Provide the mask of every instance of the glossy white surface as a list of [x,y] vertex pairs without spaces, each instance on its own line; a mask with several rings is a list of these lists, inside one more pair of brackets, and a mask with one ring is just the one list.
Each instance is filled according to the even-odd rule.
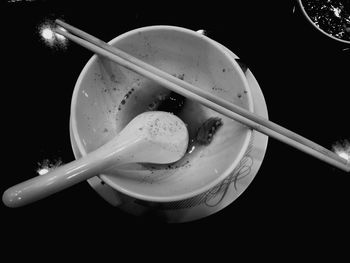
[[18,207],[41,199],[75,184],[92,177],[110,167],[127,163],[140,162],[158,163],[165,164],[175,162],[182,158],[187,149],[188,141],[188,132],[184,123],[176,116],[172,114],[164,112],[153,111],[143,113],[137,116],[114,138],[102,146],[81,158],[67,164],[61,166],[45,174],[38,176],[7,189],[4,193],[2,198],[4,203],[10,207]]

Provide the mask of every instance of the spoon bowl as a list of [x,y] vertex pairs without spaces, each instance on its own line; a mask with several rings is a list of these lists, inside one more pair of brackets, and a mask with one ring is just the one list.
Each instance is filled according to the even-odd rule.
[[158,111],[145,112],[137,116],[129,122],[127,126],[114,138],[99,148],[80,159],[61,166],[54,170],[45,174],[38,176],[16,185],[5,191],[3,195],[3,200],[4,204],[10,207],[16,207],[28,204],[41,199],[75,184],[92,177],[110,167],[130,163],[142,162],[163,164],[176,162],[185,154],[188,144],[188,133],[187,128],[181,119],[170,113]]

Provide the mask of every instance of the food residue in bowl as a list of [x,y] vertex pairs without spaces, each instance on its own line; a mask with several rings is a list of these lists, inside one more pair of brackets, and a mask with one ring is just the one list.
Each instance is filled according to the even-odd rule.
[[[209,146],[214,139],[216,133],[223,124],[222,119],[217,116],[208,116],[201,104],[195,101],[188,99],[180,94],[169,90],[155,83],[149,82],[142,82],[141,86],[139,81],[133,85],[136,88],[129,89],[119,103],[116,115],[116,120],[121,128],[129,122],[132,118],[141,113],[147,111],[162,111],[169,112],[176,115],[186,124],[189,134],[189,142],[187,151],[184,157],[179,161],[169,165],[153,164],[141,164],[147,169],[151,171],[160,170],[168,170],[178,168],[182,168],[191,166],[191,158],[201,152],[202,148]],[[172,74],[183,81],[186,74]]]
[[197,136],[196,136],[195,140],[198,144],[203,145],[209,145],[213,139],[215,134],[219,128],[223,125],[222,119],[217,117],[212,117],[210,118],[202,124],[202,125],[198,130]]
[[160,94],[156,96],[156,100],[150,103],[148,107],[149,111],[156,111],[154,110],[161,111],[170,112],[176,115],[178,115],[184,106],[187,99],[183,96],[174,92],[171,92],[167,94]]
[[131,90],[126,93],[126,94],[120,103],[119,107],[118,105],[118,110],[120,111],[122,107],[122,105],[124,105],[127,101],[128,99],[134,91],[136,89],[132,88],[131,89]]

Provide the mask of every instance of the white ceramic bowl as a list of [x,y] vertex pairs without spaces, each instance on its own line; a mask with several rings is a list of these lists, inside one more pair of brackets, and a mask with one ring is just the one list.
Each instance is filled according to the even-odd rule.
[[[220,117],[223,121],[223,125],[215,135],[213,140],[208,146],[199,147],[175,164],[169,165],[132,164],[112,168],[100,175],[101,179],[116,190],[135,198],[150,201],[161,202],[178,201],[198,195],[208,190],[226,178],[238,164],[247,149],[252,130],[230,119],[199,104],[187,100],[180,116],[188,125],[190,136],[194,135],[198,127],[209,117]],[[130,31],[115,38],[109,43],[136,57],[184,80],[253,112],[252,99],[248,84],[242,71],[237,63],[221,45],[194,31],[178,27],[168,26],[149,26]],[[77,81],[72,98],[71,113],[72,135],[81,154],[85,155],[102,145],[118,134],[123,127],[135,116],[147,109],[149,105],[160,94],[166,94],[168,90],[145,78],[102,57],[94,55],[88,62],[82,71]]]

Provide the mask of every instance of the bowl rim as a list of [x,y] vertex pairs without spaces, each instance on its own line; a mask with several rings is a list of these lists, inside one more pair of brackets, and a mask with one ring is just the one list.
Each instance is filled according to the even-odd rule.
[[[141,200],[155,202],[168,202],[184,200],[191,198],[206,192],[216,186],[232,173],[244,156],[248,148],[252,135],[252,129],[247,128],[243,144],[235,160],[215,179],[211,182],[193,191],[187,193],[168,196],[147,195],[139,193],[123,187],[113,182],[108,175],[102,174],[97,175],[103,181],[115,190],[132,197]],[[208,42],[213,45],[223,53],[231,61],[240,77],[243,82],[244,87],[247,91],[248,100],[248,107],[249,111],[253,112],[253,100],[248,82],[242,70],[236,61],[226,49],[224,46],[204,35],[190,29],[176,26],[164,25],[155,25],[151,26],[147,26],[134,29],[121,34],[109,41],[108,44],[112,45],[124,38],[141,31],[150,30],[156,30],[163,29],[180,31],[194,35]],[[71,103],[71,117],[70,115],[71,122],[72,134],[78,149],[82,156],[88,155],[81,140],[77,129],[76,110],[77,100],[82,82],[85,77],[86,73],[97,60],[98,56],[94,54],[85,65],[78,78],[74,87]]]
[[307,19],[312,25],[315,28],[320,32],[329,37],[333,39],[343,43],[350,44],[350,41],[345,40],[335,37],[332,35],[328,33],[319,27],[315,25],[315,24],[307,13],[302,2],[302,0],[298,0],[299,6],[302,11],[303,14]]

